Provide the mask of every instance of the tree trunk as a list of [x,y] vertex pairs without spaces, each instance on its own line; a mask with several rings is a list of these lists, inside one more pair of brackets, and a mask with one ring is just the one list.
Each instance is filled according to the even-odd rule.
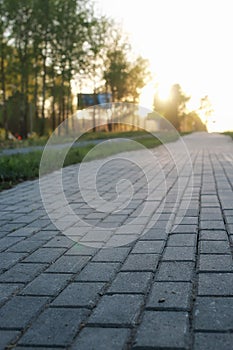
[[[42,121],[41,119],[40,135],[43,136],[45,131],[45,110],[46,92],[46,61],[46,57],[47,56],[43,55],[43,71],[42,88],[42,104],[41,115]],[[46,44],[45,46],[45,51],[46,49]]]
[[52,90],[52,130],[54,131],[56,127],[56,119],[55,102],[55,76],[54,69],[52,66],[52,85],[53,83]]
[[8,120],[6,104],[6,96],[5,77],[5,69],[4,65],[5,61],[4,52],[4,44],[2,41],[1,46],[1,83],[2,93],[3,111],[3,121],[5,132],[5,138],[7,141],[8,137]]

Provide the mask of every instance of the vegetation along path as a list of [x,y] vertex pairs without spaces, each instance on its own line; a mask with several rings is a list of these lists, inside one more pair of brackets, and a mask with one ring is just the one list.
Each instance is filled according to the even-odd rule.
[[[48,186],[47,197],[53,205],[53,223],[49,218],[42,201],[39,188],[39,180],[28,181],[0,193],[0,220],[1,225],[0,242],[0,349],[66,349],[89,350],[164,349],[233,350],[233,277],[231,248],[233,233],[233,144],[229,136],[195,133],[184,137],[188,151],[177,141],[152,149],[155,163],[151,162],[149,149],[129,152],[132,163],[126,161],[128,154],[120,153],[123,160],[111,158],[99,171],[98,191],[106,201],[116,203],[116,185],[120,179],[128,180],[120,186],[118,195],[126,194],[130,181],[134,190],[131,200],[126,207],[110,215],[106,210],[96,210],[87,204],[91,194],[88,182],[92,171],[100,160],[87,162],[84,171],[84,182],[78,188],[76,175],[81,165],[72,165],[64,169],[63,182],[67,203],[82,220],[77,228],[62,203],[55,180],[57,171],[44,177],[42,182]],[[176,157],[171,158],[171,152],[176,152]],[[88,231],[85,221],[92,228]],[[86,197],[80,194],[84,188]],[[152,192],[147,196],[151,184]],[[143,164],[143,168],[134,164]]]

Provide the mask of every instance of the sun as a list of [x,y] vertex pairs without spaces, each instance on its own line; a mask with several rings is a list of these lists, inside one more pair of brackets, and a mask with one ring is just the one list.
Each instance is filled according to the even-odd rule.
[[159,99],[163,101],[167,101],[169,98],[169,97],[171,86],[169,83],[167,83],[161,82],[163,83],[159,83],[158,89],[158,93]]

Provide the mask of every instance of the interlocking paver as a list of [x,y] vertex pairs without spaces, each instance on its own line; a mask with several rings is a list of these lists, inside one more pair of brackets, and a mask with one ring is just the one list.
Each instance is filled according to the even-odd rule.
[[73,350],[95,350],[98,345],[98,350],[119,350],[123,349],[126,343],[129,336],[129,330],[120,328],[100,328],[96,327],[92,328],[89,327],[82,330],[79,336],[71,348]]
[[228,350],[232,350],[233,348],[232,343],[233,345],[233,333],[230,334],[226,333],[196,333],[195,336],[194,346],[194,350],[223,350],[227,349]]
[[150,253],[157,253],[157,254],[161,252],[164,245],[164,241],[138,241],[132,251],[132,253],[136,254],[145,253],[145,254]]
[[0,275],[0,282],[4,282],[25,283],[29,282],[37,275],[45,269],[47,265],[45,264],[27,263],[18,263],[4,273]]
[[62,256],[52,264],[49,267],[46,271],[46,272],[57,273],[76,273],[82,270],[82,268],[86,265],[90,258],[89,256]]
[[230,255],[226,255],[206,254],[202,254],[200,255],[199,266],[199,271],[210,272],[210,271],[217,272],[229,272],[233,270],[233,263],[232,258]]
[[130,248],[126,247],[119,247],[117,248],[112,248],[104,249],[100,251],[96,254],[92,260],[92,261],[101,262],[123,262],[128,255],[130,250]]
[[[47,176],[48,191],[46,195],[52,202],[53,214],[59,221],[60,227],[68,227],[66,236],[50,220],[43,205],[37,180],[23,183],[11,189],[0,193],[0,349],[11,348],[14,342],[18,350],[35,349],[56,349],[60,348],[104,350],[147,349],[232,350],[232,328],[233,268],[230,241],[233,237],[233,169],[231,164],[233,144],[224,136],[193,133],[185,138],[194,169],[188,167],[189,159],[178,142],[167,144],[167,148],[161,147],[154,149],[159,165],[152,163],[147,156],[147,151],[131,152],[130,157],[137,162],[130,166],[120,160],[109,162],[110,166],[100,170],[97,186],[101,197],[110,203],[116,199],[116,185],[121,178],[129,179],[135,192],[126,208],[113,214],[96,210],[85,203],[76,181],[79,164],[64,168],[63,183],[68,202],[77,215],[96,229],[92,231],[82,223],[78,228],[71,216],[67,215],[57,192],[57,185],[53,174]],[[94,162],[89,162],[84,187],[88,192]],[[96,236],[107,242],[107,248],[102,249],[93,242]],[[165,188],[168,192],[164,201],[164,175],[167,179]],[[135,164],[140,160],[143,165],[143,172]],[[148,181],[153,190],[148,199]],[[170,156],[168,150],[177,153],[174,159]],[[82,244],[72,241],[81,236]],[[178,183],[178,169],[181,177]],[[145,180],[144,172],[149,173]]]
[[30,346],[36,345],[45,346],[49,345],[58,346],[66,346],[70,344],[78,329],[82,321],[84,320],[88,313],[86,309],[70,309],[60,308],[58,309],[52,308],[46,310],[40,315],[36,321],[32,326],[23,336],[18,344]]
[[130,254],[124,264],[122,265],[121,270],[122,271],[155,271],[156,268],[158,263],[159,258],[159,254],[146,254],[146,258],[144,254]]
[[140,295],[105,295],[103,297],[91,316],[90,317],[88,322],[92,325],[107,325],[112,326],[110,325],[127,326],[134,325],[136,321],[138,315],[140,311],[140,308],[143,302],[143,297]]
[[200,244],[200,253],[205,254],[230,254],[230,247],[229,242],[225,240],[226,241],[201,241]]
[[157,276],[157,280],[162,281],[191,281],[193,276],[194,263],[193,262],[169,261],[167,262],[162,262],[159,268],[159,270]]
[[23,259],[23,258],[28,255],[25,253],[19,253],[7,252],[3,252],[2,254],[1,252],[0,267],[0,272],[2,272],[8,269],[14,265],[19,261]]
[[0,328],[17,329],[21,329],[25,328],[32,318],[36,316],[49,299],[45,297],[16,296],[16,297],[12,299],[5,304],[0,308]]
[[168,247],[166,248],[162,258],[164,262],[165,261],[167,260],[170,261],[195,261],[195,251],[194,247],[185,246],[179,247],[181,246],[175,247]]
[[195,234],[171,234],[169,237],[168,241],[167,243],[168,247],[187,247],[191,246],[192,247],[196,246],[197,235]]
[[41,274],[37,277],[24,288],[21,292],[22,295],[49,296],[54,296],[64,288],[71,278],[72,275],[68,274],[48,273],[44,273],[42,274]]
[[223,296],[233,296],[233,273],[201,273],[200,275],[199,273],[198,290],[198,294],[201,295]]
[[195,329],[199,331],[228,331],[228,332],[233,330],[233,315],[232,311],[233,307],[233,298],[207,297],[198,297],[195,306]]
[[40,248],[30,255],[25,259],[24,258],[24,262],[37,263],[51,263],[53,262],[63,254],[66,252],[65,248]]
[[101,291],[105,285],[104,283],[99,283],[83,282],[81,283],[75,282],[68,285],[54,300],[52,304],[53,306],[74,307],[94,307],[96,300],[101,296]]
[[174,310],[172,309],[181,310],[186,310],[190,308],[190,299],[191,294],[192,284],[188,282],[162,282],[156,281],[153,285],[146,307],[148,309],[163,310],[167,309]]
[[131,294],[136,293],[145,293],[149,282],[152,277],[152,274],[148,272],[119,272],[107,292],[110,293],[127,293]]
[[3,349],[7,348],[8,345],[15,342],[18,337],[20,336],[20,332],[19,331],[7,330],[0,330],[0,348]]
[[20,289],[23,285],[19,284],[7,283],[3,283],[5,284],[0,284],[0,304],[4,303],[9,297]]
[[88,281],[97,282],[106,282],[110,281],[116,272],[119,267],[119,263],[100,263],[97,262],[93,263],[89,263],[81,272],[77,277],[76,280],[79,281],[85,281],[90,282]]
[[188,333],[188,313],[182,312],[162,311],[146,311],[143,318],[141,325],[139,327],[136,339],[135,349],[144,349],[148,348],[157,349],[187,349]]
[[215,230],[217,231],[209,230],[201,230],[200,233],[200,240],[211,240],[215,241],[222,240],[227,240],[227,232],[222,230],[222,231]]

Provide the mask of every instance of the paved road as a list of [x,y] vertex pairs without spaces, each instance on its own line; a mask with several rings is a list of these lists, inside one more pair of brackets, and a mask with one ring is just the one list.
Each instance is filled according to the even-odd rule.
[[[132,160],[144,161],[146,178],[140,167],[124,163],[114,163],[100,172],[99,191],[106,200],[114,201],[116,195],[115,186],[119,176],[130,180],[135,189],[134,197],[126,207],[114,215],[96,211],[85,203],[78,188],[75,184],[78,166],[65,168],[63,180],[68,201],[77,215],[94,227],[101,237],[97,245],[89,231],[80,236],[77,228],[73,229],[74,239],[80,238],[82,246],[61,233],[48,217],[40,198],[38,180],[26,182],[0,194],[0,218],[1,222],[0,247],[0,349],[56,349],[89,350],[164,349],[233,350],[233,270],[231,245],[233,234],[233,143],[227,136],[200,134],[189,135],[184,138],[189,151],[193,167],[193,178],[189,168],[187,154],[178,142],[169,144],[169,149],[158,147],[154,151],[158,164],[151,163],[148,151],[138,151],[129,154]],[[72,221],[53,198],[57,196],[53,173],[45,178],[48,183],[48,197],[54,205],[54,212],[59,215],[59,222],[72,235]],[[146,188],[147,184],[154,184],[155,188],[148,200]],[[109,241],[118,247],[102,249],[99,245],[107,245]],[[130,241],[125,245],[119,246],[127,237]],[[89,166],[92,170],[96,162],[90,162]],[[176,152],[175,163],[170,155]],[[108,236],[108,230],[116,234]],[[135,222],[130,227],[127,222]]]

